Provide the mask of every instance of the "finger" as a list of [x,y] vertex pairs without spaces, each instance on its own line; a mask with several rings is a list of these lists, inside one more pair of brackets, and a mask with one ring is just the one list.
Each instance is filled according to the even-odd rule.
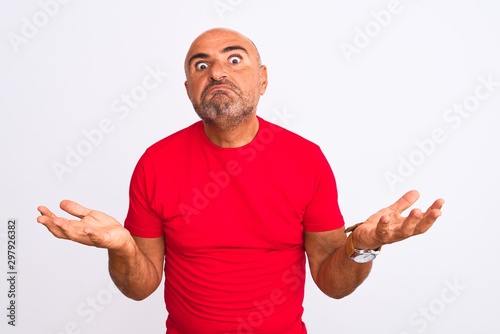
[[378,223],[376,227],[376,234],[378,238],[382,241],[386,241],[390,235],[392,231],[391,224],[391,220],[389,216],[385,215],[380,218]]
[[[81,243],[87,245],[98,245],[103,242],[103,236],[93,228],[89,227],[89,225],[80,220],[69,220],[65,218],[58,217],[48,209],[46,207],[40,206],[38,209],[42,215],[37,218],[37,221],[46,227],[56,238],[69,240]],[[72,215],[84,214],[91,211],[76,203],[71,201],[63,201],[61,204],[61,208]]]
[[417,231],[417,227],[421,221],[423,216],[422,211],[419,209],[413,209],[408,216],[403,222],[400,228],[400,230],[401,238],[405,239],[406,238],[413,236],[413,235],[423,233],[418,230]]
[[59,238],[63,238],[67,239],[68,234],[67,230],[71,223],[65,218],[58,217],[52,212],[47,208],[43,206],[38,206],[38,210],[41,214],[41,216],[37,217],[37,221],[41,224],[45,226],[55,237]]
[[60,204],[60,208],[70,214],[76,217],[81,218],[85,217],[86,216],[92,212],[93,211],[73,201],[67,200],[63,200]]
[[444,204],[444,199],[437,199],[429,208],[426,212],[427,213],[435,212],[433,213],[435,214],[439,214],[435,218],[439,217],[441,214],[441,210]]
[[422,233],[428,230],[442,214],[441,209],[444,203],[444,200],[440,199],[438,199],[433,203],[425,213],[423,216],[422,220],[419,224],[418,228],[421,232]]
[[47,208],[43,206],[39,206],[38,209],[41,215],[37,217],[37,222],[45,226],[53,233],[57,231],[53,231],[50,229],[57,229],[54,225],[54,220],[58,217]]
[[56,218],[56,215],[50,211],[47,207],[43,206],[39,206],[37,209],[42,216],[46,216],[53,219]]
[[85,244],[89,244],[89,239],[85,230],[88,229],[88,225],[80,221],[76,220],[69,220],[62,218],[56,218],[54,222],[55,227],[49,230],[57,237],[74,241]]
[[420,194],[415,190],[411,190],[405,194],[393,204],[388,207],[390,209],[395,211],[400,214],[411,206],[417,201],[420,196]]
[[54,219],[53,224],[55,227],[51,229],[48,229],[55,235],[54,231],[55,233],[56,231],[57,235],[61,235],[64,237],[62,238],[70,239],[75,233],[74,234],[75,229],[73,228],[72,230],[71,222],[67,219],[57,217],[59,218]]
[[440,217],[442,213],[441,209],[444,203],[444,199],[438,199],[429,207],[425,213],[422,218],[422,222],[420,223],[421,227],[425,230],[429,229],[437,219],[438,218]]
[[66,235],[62,228],[60,227],[64,225],[63,221],[66,219],[57,217],[53,215],[52,213],[53,217],[48,217],[48,216],[44,214],[44,215],[38,217],[37,220],[40,224],[44,225],[49,231],[51,233],[56,237],[62,239],[67,239]]
[[426,232],[433,226],[436,221],[441,215],[441,210],[437,209],[433,209],[429,208],[422,216],[422,218],[418,223],[418,224],[415,228],[416,232],[418,232],[414,234],[418,234]]

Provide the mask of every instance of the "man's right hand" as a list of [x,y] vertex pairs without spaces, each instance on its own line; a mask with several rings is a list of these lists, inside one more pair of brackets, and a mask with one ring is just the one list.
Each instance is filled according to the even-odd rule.
[[53,235],[58,238],[71,240],[83,244],[113,250],[123,250],[135,242],[134,241],[128,230],[123,227],[119,222],[112,217],[101,212],[86,208],[73,201],[65,200],[60,203],[60,208],[70,214],[80,219],[78,220],[68,219],[57,216],[47,208],[43,206],[38,207],[38,211],[42,214],[37,219],[38,222],[46,226]]

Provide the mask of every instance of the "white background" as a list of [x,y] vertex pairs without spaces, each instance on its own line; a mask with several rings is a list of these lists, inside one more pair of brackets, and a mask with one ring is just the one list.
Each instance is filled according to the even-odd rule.
[[[164,333],[165,312],[161,289],[145,301],[136,303],[121,296],[109,285],[106,252],[56,239],[36,222],[37,206],[43,204],[61,214],[57,204],[65,197],[110,214],[123,222],[128,204],[128,183],[136,161],[149,145],[197,120],[184,90],[183,59],[191,41],[204,30],[222,25],[242,32],[255,42],[269,71],[270,84],[257,113],[321,145],[337,177],[341,207],[347,224],[355,223],[394,201],[408,189],[418,189],[422,195],[417,206],[425,208],[437,197],[446,198],[443,216],[429,233],[383,249],[368,280],[352,295],[337,302],[322,295],[309,279],[307,283],[304,318],[310,333],[500,333],[498,314],[500,310],[498,260],[499,147],[500,67],[500,4],[493,0],[309,1],[219,0],[175,1],[39,1],[2,1],[0,5],[0,147],[1,151],[0,226],[2,268],[6,267],[6,228],[9,217],[18,219],[18,273],[16,327],[7,325],[7,281],[0,280],[1,333]],[[155,90],[141,91],[142,80],[152,69],[163,73]],[[109,130],[90,147],[84,132],[91,133],[102,122],[108,122]],[[121,96],[147,92],[127,115]],[[70,151],[79,149],[86,154],[70,168],[66,160]],[[452,108],[465,102],[470,111],[460,116]],[[67,167],[62,174],[55,172],[54,165]],[[400,177],[393,184],[386,179],[389,174]],[[480,80],[493,81],[488,90]],[[435,132],[441,133],[429,144]]]

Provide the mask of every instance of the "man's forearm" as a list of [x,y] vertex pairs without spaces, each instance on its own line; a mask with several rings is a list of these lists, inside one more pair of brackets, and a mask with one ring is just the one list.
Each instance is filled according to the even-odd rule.
[[109,272],[113,281],[120,291],[126,296],[135,300],[141,300],[149,296],[156,290],[160,283],[162,278],[151,261],[145,256],[134,241],[132,240],[130,245],[121,250],[108,250],[109,262]]
[[316,283],[321,290],[330,297],[338,299],[342,298],[352,293],[367,277],[372,267],[372,262],[364,263],[357,263],[348,257],[345,243],[324,260],[318,271],[316,279]]

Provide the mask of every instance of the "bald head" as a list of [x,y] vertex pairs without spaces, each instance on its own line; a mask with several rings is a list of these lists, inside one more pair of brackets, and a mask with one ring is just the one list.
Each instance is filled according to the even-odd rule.
[[[247,37],[236,31],[225,28],[215,28],[206,31],[199,35],[192,43],[186,55],[184,66],[186,73],[189,66],[198,56],[205,57],[208,55],[205,50],[211,50],[216,45],[227,45],[223,47],[230,51],[231,47],[239,49],[247,53],[250,57],[254,59],[259,66],[261,65],[261,59],[257,48],[253,42]],[[218,51],[225,51],[222,49]]]

